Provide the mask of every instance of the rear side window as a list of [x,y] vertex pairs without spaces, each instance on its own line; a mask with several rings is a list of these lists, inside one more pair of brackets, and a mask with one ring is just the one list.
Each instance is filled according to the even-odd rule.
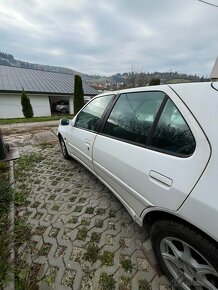
[[194,152],[196,144],[192,133],[184,119],[179,111],[172,101],[169,98],[161,115],[154,132],[152,138],[150,146],[166,151],[179,154],[186,155],[190,155]]
[[146,141],[156,115],[165,96],[164,92],[139,92],[137,93],[131,93],[121,94],[119,98],[113,108],[109,116],[104,128],[103,133],[120,139],[136,143],[145,145]]
[[104,112],[109,103],[112,99],[114,95],[109,95],[105,96],[99,97],[91,101],[78,115],[76,119],[75,126],[76,127],[85,129],[93,131],[97,131],[96,130],[98,123]]

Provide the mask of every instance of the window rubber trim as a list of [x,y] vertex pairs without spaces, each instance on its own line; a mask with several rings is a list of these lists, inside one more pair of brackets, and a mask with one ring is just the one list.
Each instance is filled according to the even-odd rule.
[[156,115],[152,126],[150,129],[150,131],[148,135],[148,137],[146,141],[146,144],[145,144],[147,148],[149,147],[155,130],[159,121],[161,115],[167,102],[169,98],[165,93],[165,96]]
[[116,137],[103,133],[104,128],[106,124],[107,120],[117,101],[122,93],[117,94],[111,102],[107,110],[106,110],[100,125],[100,128],[98,132],[99,135],[119,141],[123,142],[140,147],[145,149],[150,150],[172,156],[180,158],[187,158],[193,155],[194,151],[193,153],[189,155],[176,152],[170,151],[155,147],[151,145],[150,144],[155,130],[160,118],[163,111],[168,100],[171,99],[165,92],[156,90],[158,91],[143,91],[146,92],[161,92],[165,94],[165,95],[156,115],[152,126],[150,129],[147,140],[146,140],[145,144],[139,143],[125,139],[120,138]]
[[[138,93],[147,92],[160,92],[165,94],[165,95],[159,108],[152,125],[148,134],[148,137],[145,143],[144,144],[140,143],[139,143],[125,139],[124,139],[117,137],[112,136],[104,133],[103,131],[107,121],[116,103],[121,95],[127,93],[121,93],[117,94],[105,113],[100,125],[100,130],[99,128],[98,134],[104,136],[117,140],[128,143],[134,145],[144,148],[149,149],[148,145],[147,144],[147,140],[152,138],[152,135],[156,127],[162,112],[164,108],[166,103],[169,98],[165,92],[157,90],[153,91],[141,91]],[[135,92],[131,92],[129,94],[133,93]]]
[[80,112],[82,112],[82,111],[87,105],[91,103],[92,102],[89,102],[79,111],[75,121],[75,123],[74,127],[79,129],[95,133],[96,134],[98,134],[102,124],[102,122],[104,119],[104,117],[111,105],[112,102],[113,104],[114,99],[116,96],[116,94],[107,94],[107,95],[96,97],[96,98],[92,100],[94,101],[96,99],[107,96],[112,96],[112,98],[109,102],[104,111],[100,119],[99,118],[99,123],[96,127],[96,130],[92,130],[81,127],[75,126],[76,124],[77,118]]
[[97,127],[98,131],[97,132],[98,134],[103,132],[106,122],[112,110],[120,95],[121,94],[113,94],[113,98],[112,99],[109,103],[104,112],[101,118],[98,126]]

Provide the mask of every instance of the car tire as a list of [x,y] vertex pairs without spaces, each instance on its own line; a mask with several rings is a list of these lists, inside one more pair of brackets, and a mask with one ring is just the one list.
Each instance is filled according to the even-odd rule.
[[71,159],[70,155],[68,153],[64,140],[62,136],[60,136],[59,141],[60,139],[60,144],[62,153],[64,157],[64,158],[68,160]]
[[199,233],[197,231],[186,225],[172,220],[162,220],[154,223],[151,230],[151,240],[154,253],[163,271],[167,276],[171,282],[172,285],[177,289],[193,290],[191,289],[218,289],[218,246],[207,238]]
[[61,111],[62,114],[66,114],[67,113],[67,109],[66,108],[62,108]]

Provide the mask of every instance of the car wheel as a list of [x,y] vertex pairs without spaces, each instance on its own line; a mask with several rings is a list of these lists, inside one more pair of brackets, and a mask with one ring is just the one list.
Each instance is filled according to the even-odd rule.
[[62,108],[61,111],[62,114],[66,114],[67,113],[67,109],[66,108]]
[[179,289],[191,290],[194,289],[218,289],[218,247],[208,239],[191,228],[181,223],[169,220],[163,220],[154,223],[151,230],[151,236],[152,246],[157,259],[161,266],[163,271],[167,275],[173,286]]
[[69,160],[70,159],[70,155],[68,153],[64,140],[62,136],[60,138],[60,144],[62,152],[63,155],[65,159]]

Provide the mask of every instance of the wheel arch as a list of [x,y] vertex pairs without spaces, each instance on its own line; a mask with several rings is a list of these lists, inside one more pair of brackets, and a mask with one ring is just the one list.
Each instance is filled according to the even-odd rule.
[[186,220],[170,212],[168,212],[161,210],[154,210],[150,211],[144,216],[143,221],[143,226],[149,226],[150,230],[152,226],[152,225],[159,220],[173,220],[183,224],[191,228],[204,237],[208,239],[214,244],[218,247],[218,242],[206,233],[200,229],[196,226],[192,224]]

